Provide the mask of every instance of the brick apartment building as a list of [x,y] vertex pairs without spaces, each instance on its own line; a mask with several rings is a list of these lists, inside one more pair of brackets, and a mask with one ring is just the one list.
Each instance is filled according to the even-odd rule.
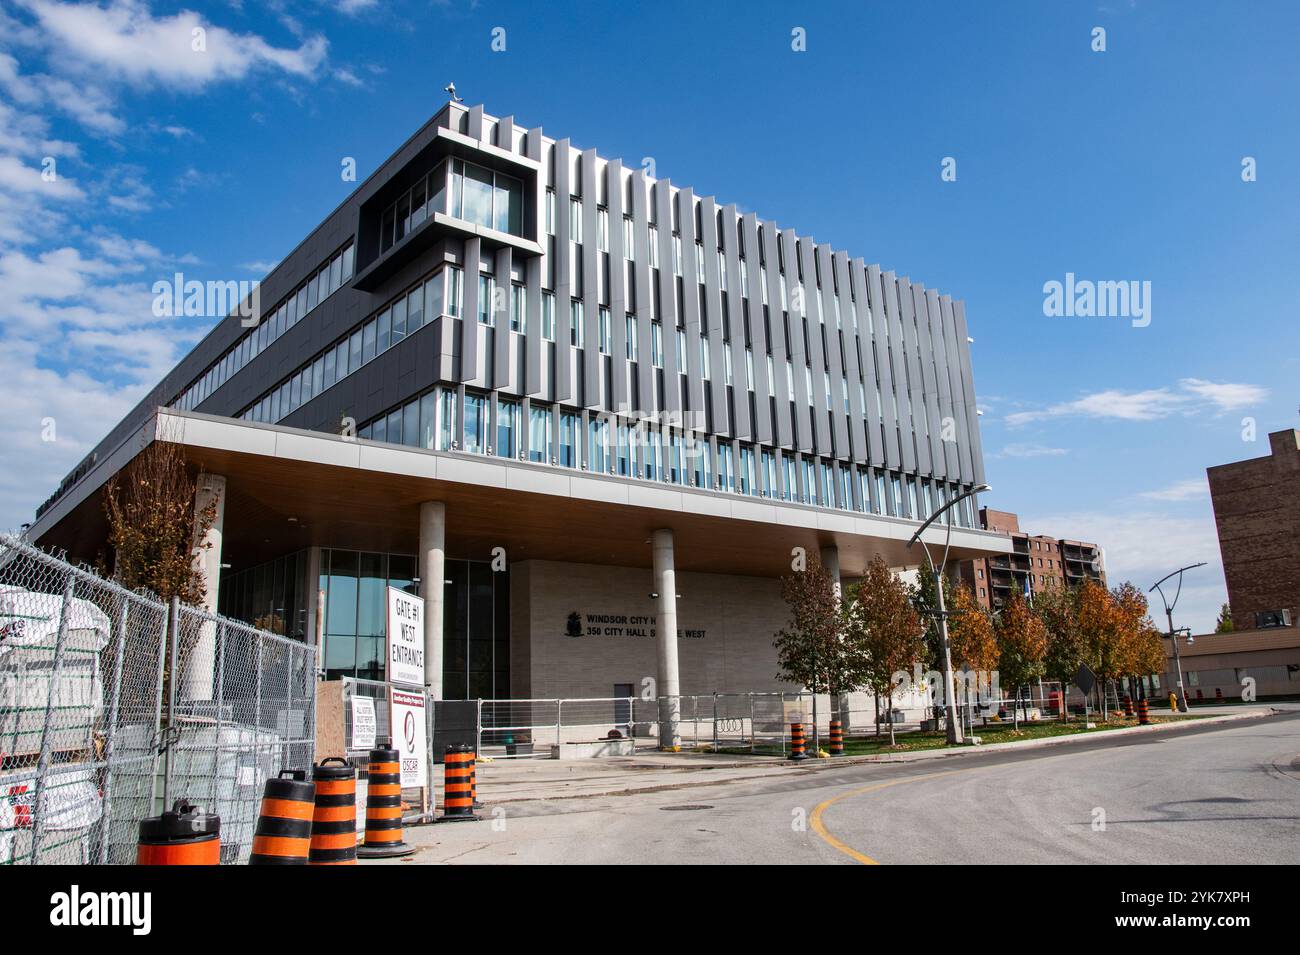
[[1300,432],[1290,429],[1269,434],[1270,455],[1208,468],[1208,478],[1233,621],[1237,630],[1258,629],[1294,625],[1300,612]]
[[1013,589],[1024,595],[1039,592],[1049,587],[1064,584],[1073,586],[1089,579],[1105,584],[1104,559],[1100,547],[1096,544],[1022,532],[1016,514],[985,508],[979,510],[980,526],[986,530],[1011,536],[1012,553],[967,561],[960,565],[961,579],[972,587],[982,607],[996,611]]

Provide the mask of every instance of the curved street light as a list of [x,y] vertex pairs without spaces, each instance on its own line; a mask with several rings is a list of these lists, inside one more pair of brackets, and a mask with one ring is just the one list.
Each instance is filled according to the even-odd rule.
[[937,570],[928,548],[920,536],[934,521],[959,502],[976,494],[991,491],[990,485],[978,484],[955,496],[932,514],[919,526],[906,545],[909,549],[920,540],[936,585],[937,607],[934,613],[939,619],[941,639],[944,689],[944,707],[948,744],[960,744],[964,742],[964,734],[957,719],[954,687],[943,582],[951,540],[952,522],[948,523],[943,557]]
[[[1183,567],[1167,575],[1152,586],[1147,592],[1159,591],[1166,610],[1168,626],[1168,635],[1172,643],[1176,675],[1178,712],[1188,713],[1188,706],[1184,687],[1183,674],[1177,642],[1177,635],[1172,620],[1172,613],[1181,593],[1182,575],[1185,571],[1205,566],[1207,562],[1201,562]],[[1166,596],[1160,585],[1176,576],[1179,580],[1172,603]]]

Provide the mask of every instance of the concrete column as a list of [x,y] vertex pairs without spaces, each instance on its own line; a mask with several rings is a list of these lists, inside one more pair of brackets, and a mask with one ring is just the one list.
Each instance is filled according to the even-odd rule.
[[[217,608],[222,558],[222,541],[227,482],[225,476],[203,473],[199,477],[195,495],[195,522],[197,526],[198,515],[211,506],[215,506],[215,516],[211,526],[197,543],[198,547],[194,557],[194,565],[202,577],[205,590],[200,608],[214,614]],[[208,701],[213,699],[215,667],[217,647],[216,625],[210,622],[200,624],[197,640],[185,663],[183,699],[190,701]]]
[[[834,545],[827,545],[820,549],[820,563],[829,575],[832,581],[837,601],[842,599],[842,587],[838,547]],[[830,701],[832,710],[831,718],[839,718],[846,734],[850,727],[849,698],[847,694],[842,696],[832,697]]]
[[443,698],[444,617],[446,509],[443,502],[425,502],[420,505],[419,547],[418,570],[421,579],[420,590],[425,603],[424,614],[424,638],[425,682],[432,699],[439,700]]
[[679,746],[681,741],[679,726],[680,714],[676,593],[673,541],[673,532],[669,529],[654,530],[652,541],[654,585],[658,594],[656,627],[658,650],[657,692],[659,699],[660,747]]

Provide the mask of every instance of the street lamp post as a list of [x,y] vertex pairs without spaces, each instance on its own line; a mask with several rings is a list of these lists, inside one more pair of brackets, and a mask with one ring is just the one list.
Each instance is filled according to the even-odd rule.
[[964,742],[964,734],[956,715],[955,687],[953,678],[944,589],[944,579],[951,538],[952,525],[949,521],[942,561],[937,570],[927,545],[921,538],[922,533],[937,519],[956,504],[973,495],[991,490],[987,484],[979,484],[954,497],[926,519],[908,541],[907,548],[920,541],[936,585],[936,606],[935,613],[939,620],[942,654],[944,705],[947,738],[948,744],[960,744]]
[[[1182,575],[1185,571],[1205,566],[1205,561],[1183,567],[1167,575],[1151,587],[1148,592],[1158,591],[1161,595],[1166,611],[1168,627],[1168,635],[1172,645],[1176,675],[1177,703],[1179,712],[1187,713],[1188,709],[1180,657],[1177,641],[1177,633],[1173,625],[1172,614],[1181,593]],[[1176,576],[1179,580],[1172,602],[1166,597],[1160,585]]]

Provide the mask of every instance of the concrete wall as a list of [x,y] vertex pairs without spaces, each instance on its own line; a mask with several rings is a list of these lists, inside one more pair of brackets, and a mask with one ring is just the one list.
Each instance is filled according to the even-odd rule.
[[[613,694],[615,683],[632,683],[639,693],[642,679],[657,672],[651,570],[529,560],[512,565],[512,694],[517,697],[605,697]],[[793,690],[798,687],[778,680],[773,636],[787,618],[777,579],[678,573],[678,608],[681,693],[685,694]],[[582,636],[568,636],[569,617],[579,613]],[[599,617],[619,618],[623,622],[601,621]]]

